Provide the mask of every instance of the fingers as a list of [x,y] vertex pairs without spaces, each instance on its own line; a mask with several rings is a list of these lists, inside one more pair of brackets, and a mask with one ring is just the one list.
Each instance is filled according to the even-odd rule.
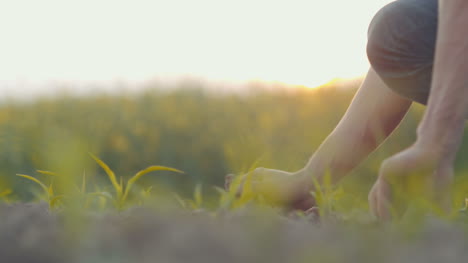
[[310,212],[317,210],[318,212],[318,209],[315,198],[311,195],[307,195],[309,196],[305,196],[302,198],[298,199],[298,201],[294,202],[291,205],[290,203],[290,208],[296,210],[306,211],[306,212],[310,210]]
[[439,169],[434,173],[434,178],[432,186],[431,186],[433,193],[431,197],[435,204],[442,211],[447,214],[450,214],[452,211],[452,202],[450,194],[454,178],[454,174],[453,167],[443,167]]
[[393,205],[391,197],[390,189],[390,185],[385,181],[381,179],[378,179],[377,184],[375,204],[378,218],[382,221],[388,221],[392,219],[392,205]]
[[[234,174],[229,174],[225,176],[225,182],[224,187],[227,192],[231,191],[231,188],[236,177],[236,175]],[[235,190],[235,194],[236,198],[239,198],[241,196],[244,182],[244,175],[239,184]]]
[[377,193],[376,193],[378,185],[377,182],[373,185],[373,186],[368,196],[368,200],[370,209],[372,214],[377,218],[379,218],[378,210],[377,205]]
[[371,190],[368,197],[369,205],[371,211],[374,216],[381,221],[388,221],[392,219],[392,214],[393,210],[392,205],[393,205],[390,186],[386,181],[381,178],[379,178],[374,185]]
[[383,215],[381,213],[385,213],[384,208],[381,208],[382,202],[380,194],[380,182],[379,178],[373,186],[370,192],[368,197],[369,205],[371,212],[377,219],[382,220]]
[[225,176],[225,182],[224,187],[226,191],[229,191],[230,189],[231,184],[233,179],[234,179],[235,175],[233,174],[229,174]]
[[401,215],[406,210],[405,205],[400,201],[403,201],[400,196],[395,199],[393,195],[395,191],[401,194],[403,189],[394,189],[395,187],[400,188],[406,183],[404,183],[408,174],[408,170],[411,170],[411,164],[408,164],[407,160],[400,155],[397,155],[384,161],[381,166],[378,178],[369,195],[369,203],[372,213],[381,221],[389,221],[393,217]]
[[387,182],[392,182],[395,180],[401,180],[402,176],[404,178],[409,176],[422,175],[429,176],[436,170],[434,158],[427,153],[413,152],[404,151],[397,154],[385,160],[382,164],[379,173],[379,178],[384,178]]
[[[225,176],[225,184],[224,186],[226,191],[234,190],[235,192],[235,197],[240,198],[244,190],[246,185],[247,179],[249,179],[249,183],[251,187],[253,187],[258,183],[257,181],[261,180],[261,176],[265,173],[266,168],[256,168],[256,169],[246,174],[242,175],[240,175],[237,179],[235,174],[229,174]],[[231,189],[233,185],[237,189]],[[234,180],[240,180],[236,183],[233,183],[236,181]]]
[[305,211],[305,213],[308,219],[313,222],[317,223],[320,222],[320,212],[318,207],[316,206],[313,207]]
[[[224,187],[226,191],[231,191],[231,188],[236,177],[236,175],[234,174],[229,174],[225,176],[225,182]],[[241,193],[242,193],[243,187],[245,180],[245,175],[242,175],[240,181],[239,185],[238,185],[236,190],[235,188],[235,195],[237,198],[240,197]]]
[[233,194],[235,198],[245,198],[246,200],[251,199],[260,198],[264,201],[275,206],[280,206],[305,211],[315,205],[315,200],[306,188],[303,177],[296,176],[292,173],[279,170],[261,168],[257,168],[252,171],[244,175],[236,176],[232,174],[228,174],[225,178],[225,189]]
[[315,206],[313,207],[312,207],[306,210],[305,213],[307,215],[313,215],[317,217],[321,216],[320,215],[320,212],[319,207]]
[[235,188],[235,194],[236,198],[240,198],[244,190],[244,186],[246,181],[247,175],[242,175],[240,180],[240,184],[238,186],[236,190]]

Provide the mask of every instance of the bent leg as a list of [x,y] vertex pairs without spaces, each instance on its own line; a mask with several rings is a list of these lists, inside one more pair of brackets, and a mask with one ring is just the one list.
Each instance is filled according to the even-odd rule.
[[368,37],[367,54],[372,67],[387,85],[387,86],[402,96],[426,105],[430,91],[437,30],[437,14],[438,4],[437,0],[399,0],[389,4],[383,8],[376,14],[371,23],[369,28]]

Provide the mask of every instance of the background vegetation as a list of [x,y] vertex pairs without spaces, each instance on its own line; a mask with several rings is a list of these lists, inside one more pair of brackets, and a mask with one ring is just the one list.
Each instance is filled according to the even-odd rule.
[[467,257],[468,204],[463,204],[468,194],[468,146],[465,139],[456,164],[456,185],[453,198],[456,209],[465,207],[450,220],[444,221],[418,212],[419,205],[404,218],[388,225],[377,224],[367,208],[367,193],[376,176],[382,160],[410,145],[415,140],[415,129],[424,109],[415,104],[395,134],[336,188],[323,187],[315,192],[320,208],[320,219],[316,214],[290,213],[258,203],[254,204],[221,189],[226,173],[242,173],[258,166],[294,171],[301,168],[314,151],[341,119],[358,86],[342,87],[332,84],[320,89],[282,87],[271,89],[258,85],[239,93],[217,93],[202,88],[196,83],[186,84],[174,90],[150,89],[142,93],[126,93],[110,95],[75,96],[63,95],[26,102],[5,100],[0,107],[0,252],[3,261],[24,263],[93,262],[352,262],[464,262]]
[[[185,175],[175,175],[165,171],[159,176],[148,176],[138,182],[142,187],[153,186],[176,192],[183,196],[190,196],[196,184],[223,186],[225,174],[245,172],[255,163],[259,166],[293,171],[301,168],[321,142],[339,121],[357,89],[356,85],[344,88],[329,83],[326,88],[310,89],[283,86],[270,90],[254,85],[244,93],[218,93],[204,89],[195,83],[185,83],[175,90],[150,89],[138,94],[127,93],[110,95],[76,96],[63,95],[51,98],[41,98],[32,102],[5,101],[0,107],[0,189],[12,189],[11,199],[32,200],[31,184],[14,175],[18,173],[34,175],[36,170],[60,170],[80,176],[84,173],[95,182],[105,179],[104,173],[88,155],[90,151],[125,179],[142,169],[155,164],[173,167],[183,171]],[[410,145],[415,140],[415,128],[424,108],[415,104],[398,130],[386,143],[347,178],[343,185],[352,199],[365,202],[368,190],[375,177],[382,160]],[[458,181],[467,181],[464,175],[468,167],[468,145],[464,145],[459,155],[456,172]],[[204,195],[211,196],[214,192],[212,187],[204,187]],[[461,182],[458,187],[467,187]]]

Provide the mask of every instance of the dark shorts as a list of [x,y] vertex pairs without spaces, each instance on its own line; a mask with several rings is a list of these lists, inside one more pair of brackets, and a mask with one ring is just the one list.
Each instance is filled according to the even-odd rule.
[[390,88],[399,94],[426,105],[430,90],[435,50],[437,27],[438,0],[398,0],[387,5],[378,12],[373,19],[369,27],[368,36],[367,54],[372,67],[387,85]]

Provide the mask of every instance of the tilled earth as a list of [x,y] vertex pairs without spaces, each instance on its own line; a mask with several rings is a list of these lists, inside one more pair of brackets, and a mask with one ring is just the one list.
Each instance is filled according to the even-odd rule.
[[116,262],[159,262],[163,263],[182,262],[198,263],[221,262],[227,263],[242,262],[289,262],[293,263],[318,262],[411,262],[431,263],[468,262],[468,225],[465,219],[455,222],[445,222],[434,219],[429,219],[416,225],[378,225],[374,223],[363,223],[335,222],[325,223],[311,222],[305,218],[289,219],[267,211],[242,210],[215,216],[207,212],[193,213],[185,211],[169,211],[146,208],[133,208],[124,212],[94,213],[79,216],[62,212],[49,212],[46,204],[17,204],[11,205],[1,204],[0,209],[0,262],[31,263],[80,262],[87,263]]

